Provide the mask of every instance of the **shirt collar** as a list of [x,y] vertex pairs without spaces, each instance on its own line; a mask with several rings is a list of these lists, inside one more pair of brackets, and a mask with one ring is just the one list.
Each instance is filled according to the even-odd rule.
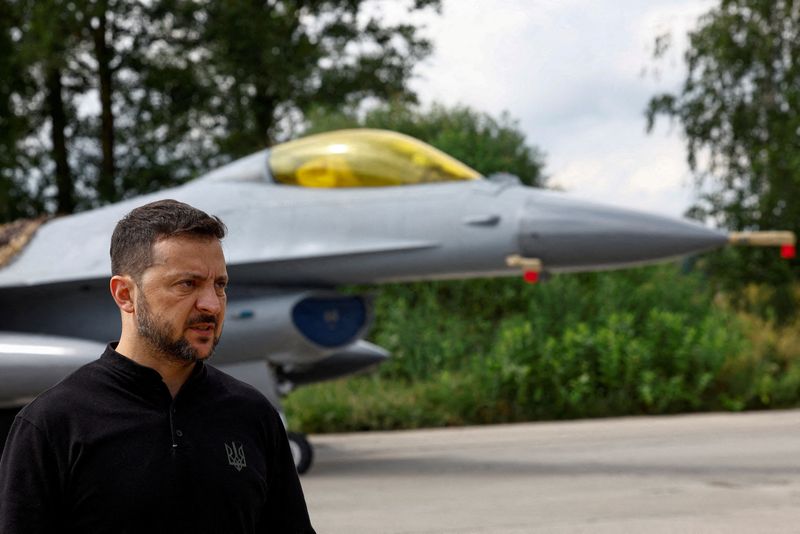
[[[161,376],[155,369],[140,364],[116,351],[118,342],[109,343],[99,360],[119,376],[129,382],[151,388],[157,388],[168,392]],[[190,375],[181,388],[179,395],[206,376],[207,372],[204,362],[196,361]]]

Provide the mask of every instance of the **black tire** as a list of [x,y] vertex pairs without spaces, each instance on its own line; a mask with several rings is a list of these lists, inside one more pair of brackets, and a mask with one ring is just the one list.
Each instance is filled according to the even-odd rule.
[[311,466],[313,459],[313,448],[312,446],[304,434],[295,432],[288,432],[288,437],[297,472],[301,475],[308,471]]

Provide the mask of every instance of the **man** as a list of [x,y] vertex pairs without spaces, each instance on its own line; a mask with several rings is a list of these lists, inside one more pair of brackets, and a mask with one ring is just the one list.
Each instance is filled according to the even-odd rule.
[[134,209],[117,224],[111,240],[111,294],[121,312],[122,328],[119,344],[110,344],[100,359],[81,368],[25,407],[15,419],[0,464],[0,533],[39,532],[314,533],[279,414],[259,392],[205,364],[219,340],[225,315],[227,271],[220,241],[227,231],[220,220],[185,204],[167,199]]

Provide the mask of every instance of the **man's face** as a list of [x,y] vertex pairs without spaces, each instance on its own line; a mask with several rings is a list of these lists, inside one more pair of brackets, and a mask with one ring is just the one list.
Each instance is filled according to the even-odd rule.
[[218,240],[213,238],[176,237],[159,240],[153,247],[153,264],[143,274],[139,282],[135,308],[139,336],[145,339],[158,351],[172,360],[188,362],[210,358],[221,334],[224,320],[226,303],[225,289],[228,279],[222,248]]

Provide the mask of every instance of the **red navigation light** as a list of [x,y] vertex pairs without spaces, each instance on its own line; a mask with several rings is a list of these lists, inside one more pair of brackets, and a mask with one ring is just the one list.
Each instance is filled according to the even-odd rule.
[[795,245],[782,245],[780,250],[781,258],[786,259],[794,259],[796,256],[796,249]]
[[536,283],[539,279],[539,273],[535,271],[525,271],[523,277],[524,281],[528,283],[532,284]]

